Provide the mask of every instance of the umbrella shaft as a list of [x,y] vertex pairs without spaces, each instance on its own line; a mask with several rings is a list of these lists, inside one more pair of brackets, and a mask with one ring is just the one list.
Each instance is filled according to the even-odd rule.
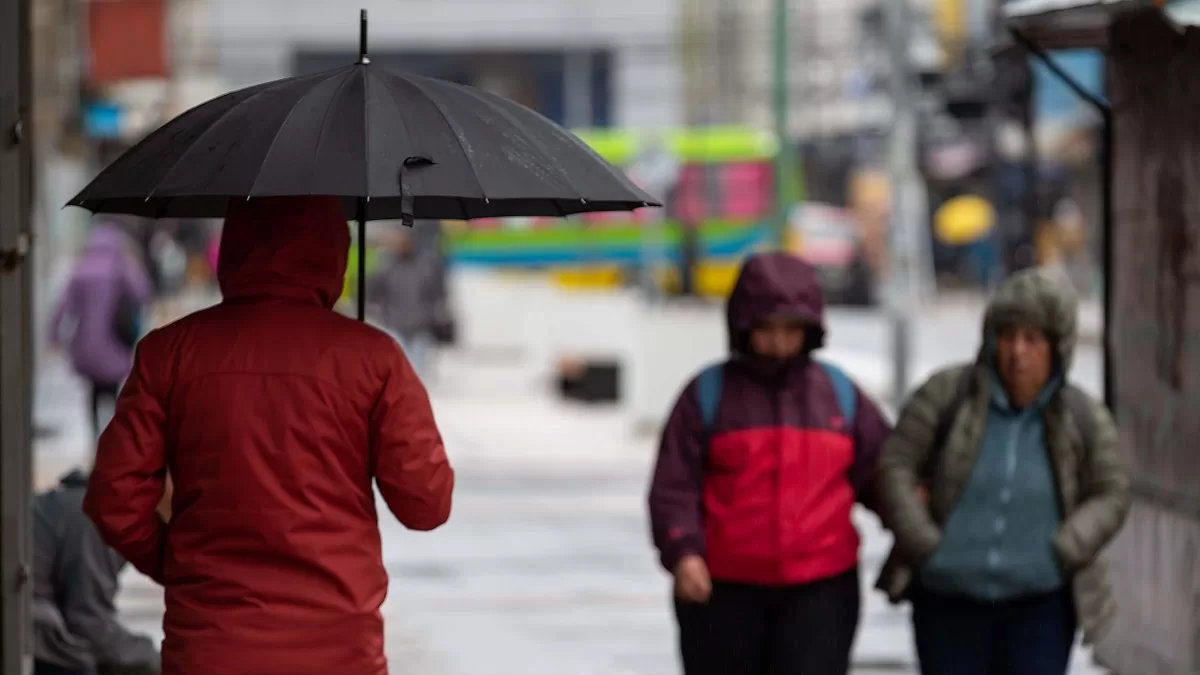
[[365,200],[360,199],[357,211],[358,233],[357,237],[358,241],[357,252],[358,259],[357,263],[357,313],[359,321],[365,321],[366,305],[366,217]]

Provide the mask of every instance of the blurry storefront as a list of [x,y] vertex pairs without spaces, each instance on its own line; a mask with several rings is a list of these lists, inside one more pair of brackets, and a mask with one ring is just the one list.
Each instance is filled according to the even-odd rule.
[[1106,255],[1106,397],[1120,427],[1125,458],[1132,470],[1135,502],[1128,522],[1109,552],[1118,611],[1116,625],[1096,653],[1120,675],[1195,675],[1200,669],[1200,464],[1194,440],[1200,433],[1200,419],[1193,413],[1200,403],[1200,216],[1200,127],[1195,123],[1200,91],[1200,3],[1157,0],[1094,0],[1078,2],[1068,11],[1047,0],[1021,0],[1006,7],[1009,23],[1035,52],[1057,48],[1104,49],[1108,98],[1096,103],[1105,113],[1112,152],[1105,211],[1111,218]]

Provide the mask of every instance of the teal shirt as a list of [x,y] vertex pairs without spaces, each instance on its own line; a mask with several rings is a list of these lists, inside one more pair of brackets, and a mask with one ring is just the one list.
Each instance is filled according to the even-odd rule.
[[1000,384],[993,380],[993,393],[980,454],[960,500],[944,525],[942,543],[920,571],[921,584],[933,591],[983,600],[1001,600],[1057,590],[1066,583],[1052,543],[1062,520],[1054,473],[1044,441],[1043,409],[1062,381],[1056,377],[1032,405],[1022,410],[1014,409]]

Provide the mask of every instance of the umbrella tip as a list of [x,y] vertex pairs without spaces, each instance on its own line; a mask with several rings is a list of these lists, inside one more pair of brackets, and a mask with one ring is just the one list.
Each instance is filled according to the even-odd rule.
[[360,48],[358,64],[363,65],[369,64],[370,60],[368,56],[368,16],[367,9],[364,8],[360,10]]

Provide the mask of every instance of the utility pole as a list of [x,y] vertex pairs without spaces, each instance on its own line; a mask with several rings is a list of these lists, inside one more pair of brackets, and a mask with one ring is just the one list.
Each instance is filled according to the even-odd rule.
[[0,0],[0,675],[21,675],[32,672],[30,594],[31,576],[30,496],[32,475],[30,430],[32,390],[32,313],[31,300],[32,270],[32,158],[31,27],[30,0]]
[[793,178],[793,152],[789,131],[789,96],[790,92],[788,67],[789,53],[788,0],[773,0],[773,30],[772,51],[773,73],[773,109],[774,129],[777,141],[777,150],[774,166],[775,190],[775,223],[777,244],[780,248],[784,247],[788,223],[789,199],[791,195],[790,183]]
[[918,82],[911,62],[910,49],[913,31],[913,19],[908,0],[885,0],[884,5],[888,51],[891,64],[891,85],[894,103],[894,114],[889,156],[892,188],[890,229],[891,250],[887,299],[892,331],[893,373],[893,402],[898,406],[905,397],[911,376],[910,367],[912,332],[912,316],[917,310],[926,291],[928,235],[924,210],[924,191],[917,165],[917,106]]

